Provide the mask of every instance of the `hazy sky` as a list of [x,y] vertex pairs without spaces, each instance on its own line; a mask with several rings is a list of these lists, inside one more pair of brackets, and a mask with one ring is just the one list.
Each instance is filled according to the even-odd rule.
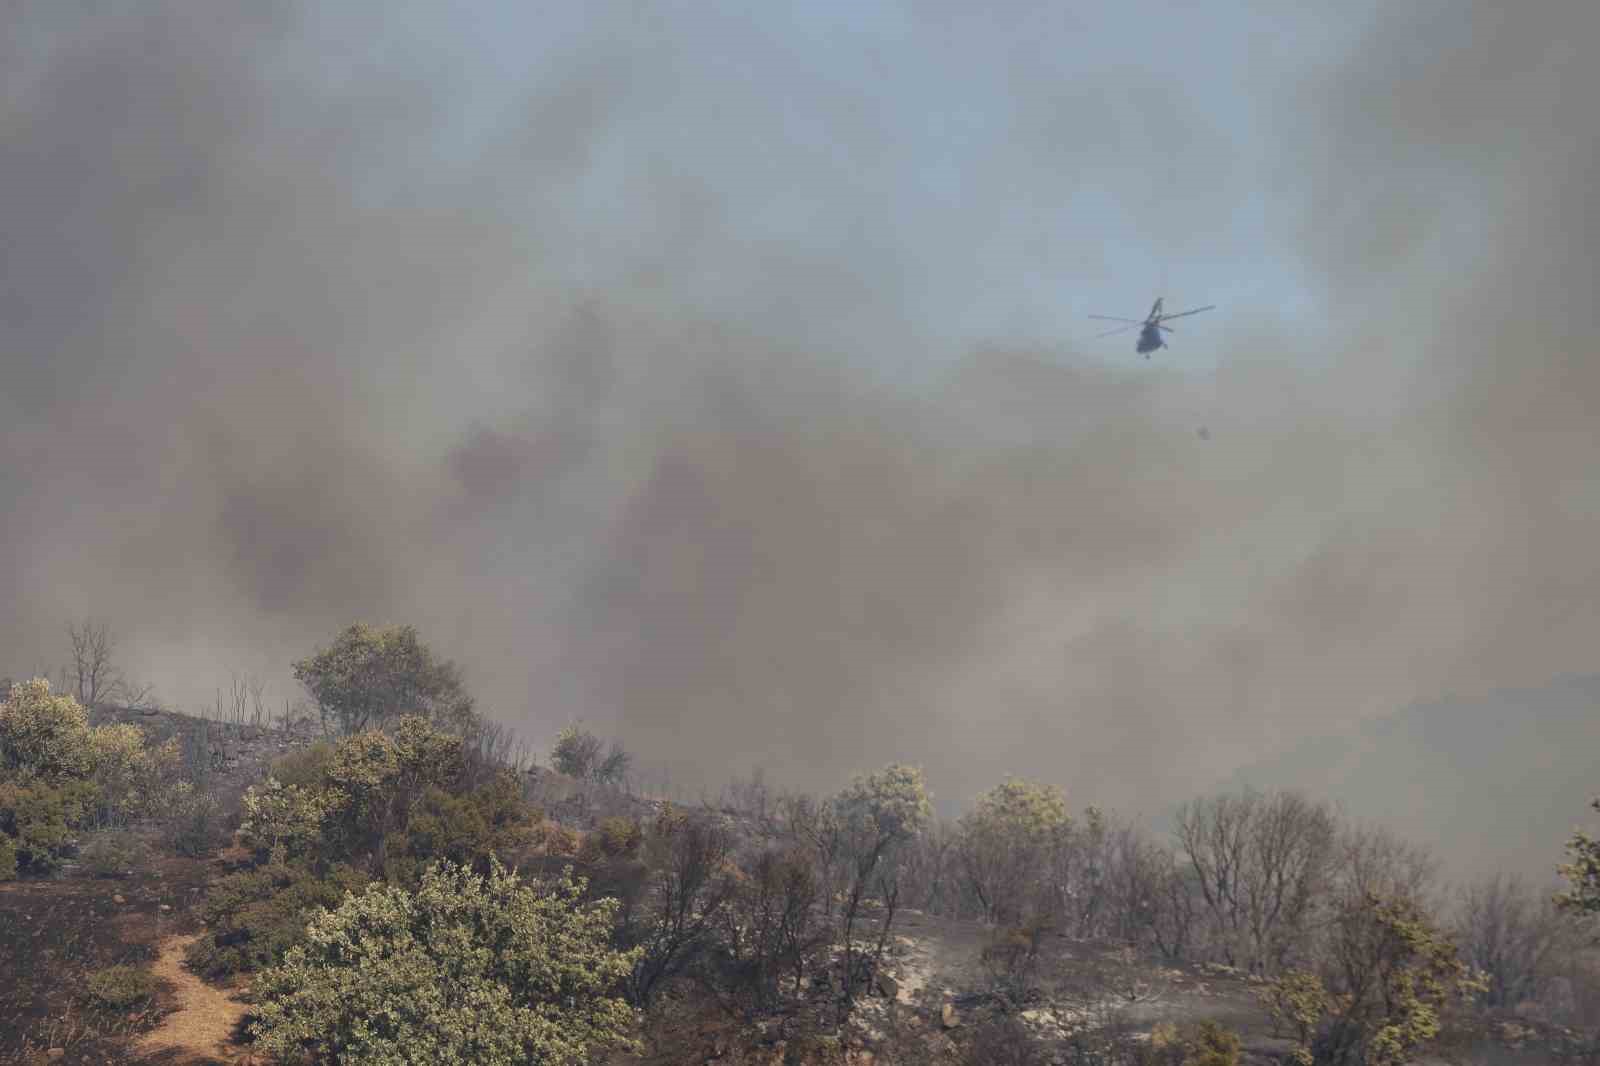
[[[1597,76],[1578,43],[1600,38],[1600,8],[1588,1],[1498,3],[960,4],[518,4],[20,3],[0,40],[0,539],[0,669],[18,673],[60,662],[67,618],[99,614],[123,634],[129,667],[179,707],[199,707],[232,670],[257,672],[290,695],[287,666],[353,620],[408,621],[465,668],[485,710],[542,742],[577,716],[693,782],[762,764],[783,781],[822,789],[891,758],[921,762],[947,805],[1016,772],[1062,783],[1074,801],[1154,811],[1300,742],[1407,706],[1594,671],[1600,613],[1596,224]],[[1217,303],[1147,362],[1085,315],[1141,315],[1159,290],[1175,305]]]

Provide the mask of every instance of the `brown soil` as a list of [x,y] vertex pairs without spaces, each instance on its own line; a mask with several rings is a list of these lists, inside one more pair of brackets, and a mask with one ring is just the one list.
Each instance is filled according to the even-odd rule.
[[[159,956],[159,946],[169,938],[196,926],[190,910],[198,901],[208,873],[206,861],[164,857],[138,876],[116,880],[77,876],[56,880],[26,880],[0,884],[0,1063],[44,1061],[83,1063],[126,1062],[128,1041],[158,1025],[164,1014],[177,1006],[174,989],[163,985],[150,1005],[129,1011],[111,1011],[96,1005],[87,994],[89,975],[117,964],[149,969]],[[52,1061],[42,1057],[51,1047],[64,1052]]]
[[196,938],[195,934],[170,937],[162,944],[152,971],[156,977],[172,985],[175,991],[176,1009],[165,1017],[157,1028],[146,1033],[134,1043],[133,1052],[140,1057],[162,1055],[161,1062],[167,1064],[230,1061],[238,1052],[232,1045],[232,1034],[245,1014],[245,1006],[228,992],[207,984],[184,967],[184,951]]

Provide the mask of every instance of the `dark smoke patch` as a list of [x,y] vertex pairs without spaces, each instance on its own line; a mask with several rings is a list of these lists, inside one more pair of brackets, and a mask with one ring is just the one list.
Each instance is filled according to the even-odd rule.
[[[582,25],[550,23],[551,52],[530,40],[526,79],[439,62],[426,29],[291,4],[150,5],[112,16],[28,3],[1,50],[0,388],[0,668],[15,674],[58,660],[64,621],[93,612],[127,634],[128,669],[183,706],[204,706],[232,668],[269,674],[288,696],[287,665],[354,620],[413,623],[440,653],[462,662],[482,708],[544,741],[571,716],[612,731],[689,787],[759,764],[785,783],[821,788],[894,758],[921,762],[948,807],[1012,772],[1065,784],[1073,800],[1154,811],[1302,739],[1456,689],[1466,695],[1589,668],[1600,623],[1595,352],[1594,72],[1572,48],[1597,30],[1593,4],[1525,4],[1512,19],[1490,2],[1385,11],[1339,55],[1266,63],[1261,146],[1239,146],[1168,76],[1062,72],[1081,27],[1042,7],[1025,23],[911,22],[880,63],[844,47],[831,75],[794,38],[709,14],[639,19],[628,5],[587,7]],[[1212,320],[1225,345],[1216,373],[1088,361],[1068,344],[967,342],[967,301],[1038,277],[1049,220],[1117,192],[1132,221],[1178,246],[1203,244],[1258,207],[1271,226],[1260,256],[1218,271],[1301,270],[1321,323],[1242,305]],[[979,110],[895,96],[929,54],[963,60]],[[1144,133],[1182,152],[1179,192],[1136,158]],[[1089,238],[1060,253],[1061,269],[1095,276],[1108,250]],[[987,143],[984,116],[1016,116]]]

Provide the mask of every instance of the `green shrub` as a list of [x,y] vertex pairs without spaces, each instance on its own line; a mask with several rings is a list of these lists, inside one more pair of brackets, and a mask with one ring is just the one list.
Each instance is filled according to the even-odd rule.
[[4,835],[0,835],[0,882],[14,880],[18,873],[18,858],[16,846],[11,837]]
[[580,780],[591,780],[604,784],[621,784],[632,763],[632,756],[614,739],[608,750],[604,751],[604,744],[596,735],[572,723],[561,731],[550,753],[551,766],[559,772]]
[[132,724],[110,724],[97,727],[90,733],[94,767],[92,777],[97,789],[95,817],[98,823],[120,825],[164,811],[175,797],[182,761],[180,746],[175,738],[157,747],[151,746],[143,729]]
[[82,849],[81,856],[85,870],[98,877],[122,877],[130,874],[147,864],[152,856],[149,847],[142,839],[127,831],[106,831],[98,834]]
[[461,796],[436,787],[428,788],[406,821],[404,829],[389,836],[386,876],[397,883],[415,886],[427,865],[440,859],[474,867],[480,874],[486,872],[491,854],[505,854],[533,838],[533,812],[523,799],[521,787],[511,774],[500,774],[488,783]]
[[154,980],[147,971],[130,966],[118,965],[96,972],[90,976],[87,983],[90,998],[96,1006],[113,1011],[126,1011],[146,1003],[153,997],[155,990]]
[[228,835],[221,804],[211,795],[186,786],[176,791],[164,828],[167,844],[179,854],[188,857],[202,857],[210,854],[227,844]]
[[608,858],[629,858],[637,855],[643,839],[641,827],[635,819],[624,817],[610,817],[602,820],[593,836],[602,855]]
[[0,707],[0,770],[12,775],[35,776],[49,781],[86,777],[93,767],[93,744],[85,709],[69,695],[52,695],[49,682],[41,677],[14,686]]
[[324,821],[324,842],[329,856],[353,860],[359,856],[371,856],[375,874],[384,870],[384,853],[396,833],[406,834],[409,819],[430,788],[444,788],[457,782],[464,762],[462,739],[437,731],[419,716],[407,715],[398,719],[393,736],[372,730],[348,736],[338,743],[324,772],[324,785],[341,799]]
[[495,860],[486,879],[448,862],[427,869],[415,894],[397,886],[376,886],[313,919],[304,941],[289,950],[282,964],[259,975],[253,986],[260,1002],[251,1029],[266,1052],[288,1059],[307,1052],[315,1061],[335,1061],[356,1066],[408,1063],[467,1064],[576,1063],[605,1048],[630,1046],[631,1010],[612,993],[634,964],[634,955],[610,948],[615,901],[582,902],[583,886],[568,875],[553,884],[523,883]]
[[1241,1039],[1233,1032],[1212,1021],[1202,1021],[1196,1025],[1183,1029],[1180,1034],[1185,1050],[1183,1066],[1237,1066],[1241,1049]]
[[293,664],[294,677],[303,683],[317,705],[324,725],[335,725],[342,735],[356,734],[371,728],[389,728],[399,716],[419,712],[428,720],[455,733],[467,732],[476,720],[471,697],[466,693],[460,670],[454,663],[437,657],[411,626],[375,626],[359,623],[347,628],[327,647]]
[[1167,1021],[1156,1025],[1145,1042],[1138,1048],[1134,1057],[1139,1066],[1237,1066],[1241,1050],[1241,1041],[1236,1034],[1212,1020],[1179,1025]]
[[17,780],[0,783],[0,834],[10,838],[19,867],[37,872],[49,871],[58,867],[69,842],[72,828],[82,821],[92,801],[94,789],[90,783],[80,780],[67,780],[55,785],[38,778],[30,781]]
[[190,967],[207,978],[259,970],[281,960],[285,952],[303,936],[309,914],[319,907],[336,907],[348,892],[358,890],[367,884],[365,876],[347,866],[337,866],[321,877],[305,869],[276,864],[227,876],[212,884],[201,914],[209,932],[190,945],[186,956]]
[[241,844],[254,852],[260,861],[275,855],[280,861],[298,859],[310,853],[321,840],[324,820],[337,804],[337,795],[322,787],[287,784],[270,775],[263,785],[250,787],[242,798],[243,816],[239,836]]
[[292,751],[270,762],[268,777],[276,779],[286,786],[295,786],[306,789],[317,787],[323,784],[325,771],[331,762],[335,748],[330,741],[318,741],[305,748]]
[[[170,808],[177,794],[178,748],[174,743],[151,748],[141,727],[117,723],[90,729],[85,709],[69,695],[52,695],[48,681],[39,679],[14,687],[0,707],[0,834],[9,839],[6,849],[16,867],[45,872],[59,865],[74,830],[87,825],[122,825],[135,818]],[[103,848],[90,859],[106,868],[117,865],[119,858]]]

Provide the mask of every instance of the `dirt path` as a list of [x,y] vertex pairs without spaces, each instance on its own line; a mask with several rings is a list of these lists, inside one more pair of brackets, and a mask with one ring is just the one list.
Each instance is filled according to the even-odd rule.
[[234,1060],[238,1052],[229,1045],[231,1036],[246,1008],[226,992],[208,985],[183,966],[184,949],[197,938],[193,935],[172,937],[162,944],[158,958],[152,968],[153,976],[172,984],[177,991],[178,1010],[164,1019],[160,1027],[142,1037],[133,1048],[138,1055],[147,1056],[177,1050],[177,1057],[166,1061],[185,1063]]

